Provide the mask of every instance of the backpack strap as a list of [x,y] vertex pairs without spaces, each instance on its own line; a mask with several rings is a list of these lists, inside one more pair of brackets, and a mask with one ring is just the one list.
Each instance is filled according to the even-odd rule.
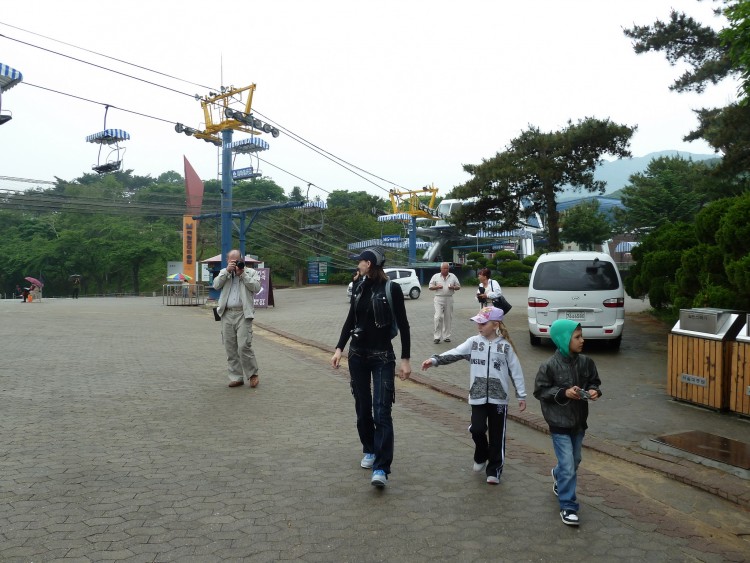
[[398,334],[399,327],[396,319],[395,312],[393,307],[392,294],[392,280],[389,279],[385,285],[386,300],[387,299],[391,313],[392,320],[391,325],[391,340]]
[[385,291],[387,300],[391,311],[392,317],[394,320],[395,318],[395,314],[394,312],[392,299],[391,288],[392,280],[389,279],[386,283],[385,286]]

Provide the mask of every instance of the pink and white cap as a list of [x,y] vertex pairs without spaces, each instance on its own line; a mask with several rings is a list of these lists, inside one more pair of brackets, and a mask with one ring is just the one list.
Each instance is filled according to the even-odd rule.
[[479,324],[483,324],[489,321],[502,321],[504,317],[504,313],[501,309],[494,307],[483,307],[477,315],[471,318],[471,320]]

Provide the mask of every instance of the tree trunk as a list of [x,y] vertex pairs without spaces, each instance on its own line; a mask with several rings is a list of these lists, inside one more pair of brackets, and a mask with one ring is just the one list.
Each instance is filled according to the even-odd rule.
[[545,186],[545,195],[547,211],[547,227],[549,239],[549,250],[555,252],[560,251],[562,248],[559,237],[559,216],[556,207],[555,193],[554,186]]
[[133,291],[136,296],[140,294],[139,287],[139,272],[140,264],[136,263],[132,265],[132,271]]

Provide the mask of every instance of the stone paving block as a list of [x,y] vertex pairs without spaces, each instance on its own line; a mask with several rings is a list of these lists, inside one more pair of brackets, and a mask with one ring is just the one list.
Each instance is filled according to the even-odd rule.
[[[486,561],[499,552],[511,560],[563,560],[571,552],[583,560],[601,559],[605,547],[623,551],[613,559],[627,560],[636,549],[644,560],[735,559],[742,551],[723,537],[705,537],[678,522],[686,517],[614,482],[618,472],[582,471],[582,529],[568,530],[560,521],[548,474],[552,459],[548,437],[543,449],[515,437],[508,441],[508,459],[500,487],[490,487],[471,471],[472,441],[466,431],[470,412],[465,402],[399,381],[395,408],[396,448],[392,477],[385,491],[376,491],[369,483],[369,472],[357,467],[361,456],[345,369],[334,372],[326,365],[331,356],[298,349],[259,329],[255,336],[264,378],[257,390],[227,389],[223,353],[209,311],[166,308],[151,299],[123,301],[113,299],[72,304],[46,299],[44,316],[17,321],[12,332],[0,325],[0,341],[21,351],[29,344],[16,334],[33,327],[56,362],[57,377],[41,388],[22,385],[14,358],[0,366],[0,390],[5,395],[0,430],[10,441],[0,444],[0,538],[0,561],[8,559],[5,547],[40,549],[38,560],[56,558],[145,561],[268,560],[439,560]],[[82,349],[54,336],[70,331],[88,343]],[[560,541],[538,547],[537,543],[551,530]],[[338,328],[317,326],[317,334],[330,334]],[[191,327],[176,336],[173,325]],[[687,511],[691,505],[682,498],[678,508]],[[108,365],[106,372],[88,365]],[[8,305],[0,302],[0,315]]]

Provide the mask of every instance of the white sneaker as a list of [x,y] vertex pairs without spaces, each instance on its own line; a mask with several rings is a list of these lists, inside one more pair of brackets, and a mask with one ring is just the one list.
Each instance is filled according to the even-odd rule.
[[372,469],[375,459],[375,454],[367,453],[366,453],[362,459],[360,464],[362,468],[368,469]]
[[383,488],[387,485],[387,476],[383,470],[375,470],[372,474],[371,483],[374,487]]
[[561,510],[560,513],[561,518],[564,524],[571,526],[579,526],[580,522],[579,518],[576,511],[572,510]]
[[489,484],[493,484],[494,485],[499,484],[500,480],[497,476],[495,476],[489,475],[491,476],[487,476],[486,482]]
[[473,462],[473,471],[478,473],[484,470],[487,464],[487,461],[486,461],[482,463]]

